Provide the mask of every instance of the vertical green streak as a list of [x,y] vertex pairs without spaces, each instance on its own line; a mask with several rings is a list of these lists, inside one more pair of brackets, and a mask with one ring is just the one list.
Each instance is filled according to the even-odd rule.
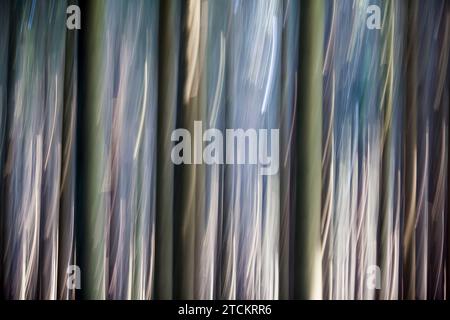
[[80,189],[84,203],[82,211],[83,216],[84,231],[82,235],[83,247],[82,286],[85,298],[90,299],[104,299],[106,286],[106,244],[105,237],[107,208],[106,203],[106,194],[103,189],[107,167],[107,148],[105,126],[105,113],[106,105],[104,97],[106,68],[106,58],[107,54],[105,45],[106,19],[105,2],[101,0],[89,1],[86,12],[86,50],[85,54],[86,58],[85,98],[84,115],[83,123],[85,127],[83,146],[85,146],[83,163],[84,173]]
[[321,163],[322,153],[321,149],[322,131],[322,79],[324,28],[324,19],[325,13],[323,0],[306,0],[301,3],[300,28],[300,57],[299,66],[300,74],[299,89],[298,126],[298,185],[297,210],[295,226],[295,246],[294,276],[295,282],[294,295],[295,299],[320,299],[322,295],[322,277],[320,231],[321,201]]
[[379,299],[398,299],[401,281],[399,277],[401,266],[401,217],[402,213],[401,208],[402,158],[403,154],[402,143],[402,133],[401,129],[404,122],[402,118],[405,99],[406,79],[404,58],[406,29],[406,20],[407,4],[399,1],[390,1],[385,4],[384,27],[382,31],[383,51],[382,61],[384,81],[380,82],[383,88],[384,85],[382,105],[383,126],[382,135],[382,163],[380,216],[381,230],[378,242],[381,246],[379,251],[380,265],[382,276],[381,289],[379,293]]
[[[67,287],[68,274],[67,273],[68,267],[75,264],[75,209],[76,203],[75,199],[76,165],[76,127],[77,123],[76,118],[78,91],[77,83],[78,77],[78,31],[67,31],[65,51],[64,104],[62,134],[62,160],[60,190],[61,194],[60,204],[59,235],[59,249],[58,266],[59,270],[58,277],[58,300],[75,299],[75,289],[71,289]],[[78,4],[77,0],[68,2],[70,4]]]
[[181,21],[181,1],[177,0],[161,1],[159,71],[159,95],[158,118],[157,193],[157,206],[155,226],[156,237],[155,244],[155,298],[160,299],[171,299],[173,290],[173,211],[174,205],[173,201],[174,195],[174,167],[171,160],[171,152],[172,148],[171,135],[176,125],[176,116],[178,97],[180,41]]
[[197,200],[200,199],[202,190],[198,190],[198,182],[200,179],[200,166],[194,163],[196,148],[202,146],[196,146],[194,141],[199,138],[194,131],[194,121],[201,120],[201,104],[199,92],[200,80],[200,69],[199,64],[203,62],[200,53],[200,33],[201,9],[203,4],[194,0],[186,1],[186,14],[184,22],[185,52],[184,50],[185,74],[183,91],[182,116],[182,127],[187,129],[191,135],[191,154],[192,164],[183,164],[182,169],[180,207],[178,219],[180,229],[177,235],[176,246],[178,250],[175,257],[177,257],[175,271],[178,277],[175,298],[186,299],[193,299],[194,295],[195,265],[195,250],[196,216],[197,210],[201,210],[201,203]]
[[295,179],[292,175],[294,167],[294,152],[295,148],[294,143],[291,138],[291,130],[293,130],[296,98],[296,84],[298,73],[299,28],[300,14],[300,5],[298,1],[283,0],[283,15],[286,15],[282,38],[281,89],[281,108],[280,112],[281,116],[280,123],[281,136],[280,151],[280,202],[281,206],[280,219],[280,240],[279,295],[280,299],[289,299],[292,289],[291,278],[292,268],[290,263],[291,259],[292,246],[291,242],[292,236],[292,216],[295,206],[294,207],[295,196],[293,193],[295,189]]

